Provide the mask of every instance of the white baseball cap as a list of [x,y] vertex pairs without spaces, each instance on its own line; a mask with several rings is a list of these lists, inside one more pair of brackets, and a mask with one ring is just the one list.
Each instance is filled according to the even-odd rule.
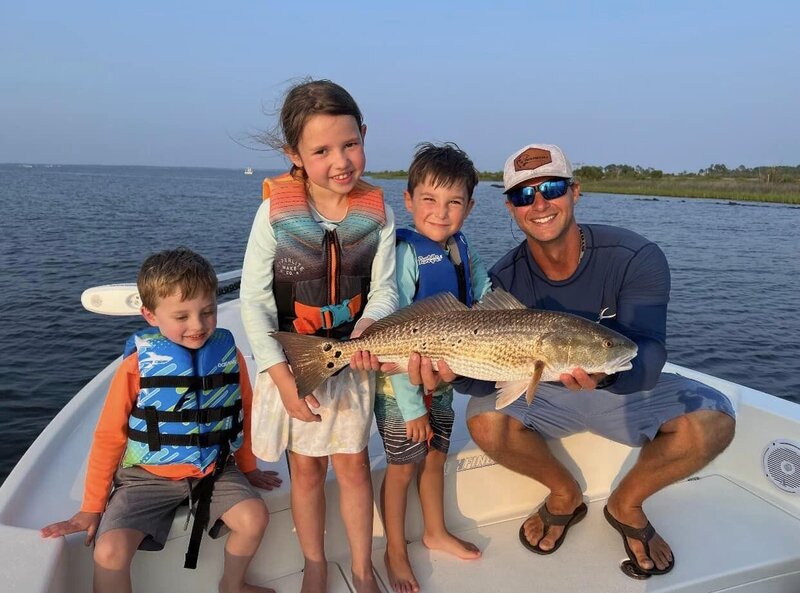
[[565,178],[572,178],[572,165],[558,146],[549,144],[529,144],[512,154],[507,160],[504,167],[503,180],[505,193],[521,183],[533,178],[549,176]]

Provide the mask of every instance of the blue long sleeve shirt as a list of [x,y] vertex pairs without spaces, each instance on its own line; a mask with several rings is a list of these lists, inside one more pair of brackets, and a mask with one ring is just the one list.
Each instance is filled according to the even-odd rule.
[[[635,341],[639,349],[631,370],[619,373],[605,389],[618,395],[651,389],[655,384],[666,361],[666,318],[670,287],[670,274],[666,257],[656,244],[629,230],[606,225],[587,224],[582,226],[586,243],[585,253],[575,273],[567,280],[557,281],[549,280],[536,263],[525,241],[510,251],[493,266],[489,273],[493,286],[503,288],[530,308],[568,312],[596,321],[603,315],[601,323]],[[457,391],[477,396],[488,395],[494,391],[494,383],[460,378],[452,384]]]

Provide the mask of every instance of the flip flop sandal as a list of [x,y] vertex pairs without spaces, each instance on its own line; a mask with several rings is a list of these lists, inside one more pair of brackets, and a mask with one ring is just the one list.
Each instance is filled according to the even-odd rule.
[[525,535],[524,526],[529,517],[525,519],[519,530],[519,538],[524,547],[535,554],[546,555],[553,553],[561,546],[570,527],[579,522],[584,518],[588,510],[586,504],[582,503],[570,514],[558,515],[550,513],[544,502],[539,508],[537,512],[542,521],[544,528],[543,534],[546,534],[548,530],[551,526],[563,526],[564,530],[560,536],[555,542],[553,548],[548,550],[541,549],[538,545],[534,545],[529,542]]
[[604,514],[607,521],[622,537],[625,550],[628,555],[630,564],[628,571],[623,566],[623,572],[634,578],[645,578],[654,575],[660,575],[668,573],[674,568],[675,562],[674,556],[665,569],[659,569],[655,567],[648,569],[641,567],[637,561],[635,555],[631,549],[627,541],[628,537],[640,541],[644,546],[645,554],[651,559],[649,544],[650,540],[655,536],[656,532],[649,520],[645,527],[641,528],[635,528],[629,525],[621,523],[612,516],[606,506],[604,509]]

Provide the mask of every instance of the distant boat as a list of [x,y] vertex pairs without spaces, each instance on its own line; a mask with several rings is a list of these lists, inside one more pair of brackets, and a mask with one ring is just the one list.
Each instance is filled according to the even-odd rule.
[[248,167],[244,170],[244,174],[247,175],[253,175],[253,171],[252,167]]

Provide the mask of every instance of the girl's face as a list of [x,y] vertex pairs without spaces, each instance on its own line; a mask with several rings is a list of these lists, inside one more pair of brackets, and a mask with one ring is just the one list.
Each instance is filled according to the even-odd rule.
[[287,154],[294,165],[305,170],[311,195],[315,199],[336,198],[346,196],[354,187],[364,172],[366,161],[363,146],[363,141],[366,131],[365,125],[359,129],[355,118],[349,115],[336,115],[318,114],[310,117],[305,124],[296,151],[287,148]]

